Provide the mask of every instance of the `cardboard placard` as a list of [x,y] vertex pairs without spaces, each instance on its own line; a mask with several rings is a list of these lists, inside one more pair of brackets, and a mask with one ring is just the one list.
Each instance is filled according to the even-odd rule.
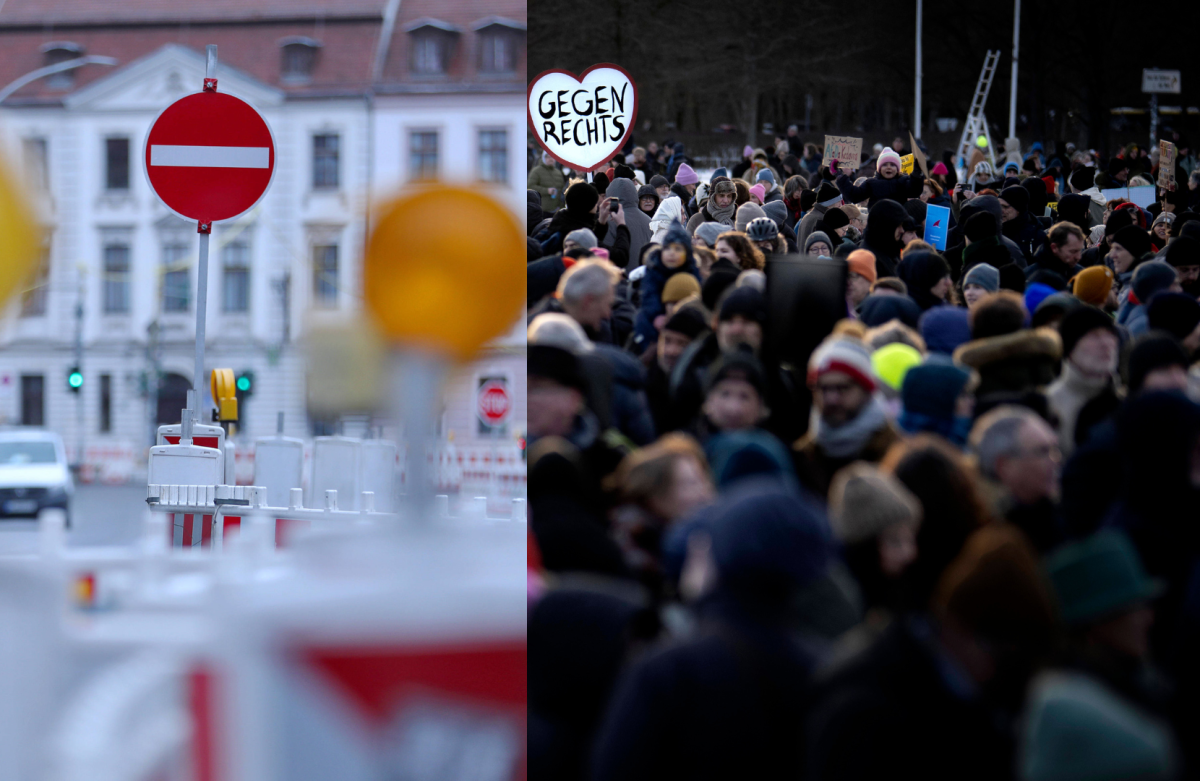
[[926,179],[930,177],[926,154],[920,148],[910,130],[910,142],[913,156]]
[[1176,155],[1176,147],[1172,141],[1159,140],[1159,154],[1158,187],[1164,190],[1174,191],[1176,187],[1175,175]]
[[632,132],[637,110],[637,87],[628,73],[618,66],[604,63],[589,68],[579,76],[557,69],[543,72],[529,84],[527,99],[527,115],[530,128],[541,146],[557,161],[575,170],[590,172],[596,170],[620,150]]
[[862,138],[834,136],[826,135],[823,159],[825,166],[837,159],[839,169],[849,171],[856,171],[861,165]]
[[924,240],[939,250],[945,250],[948,236],[948,224],[950,220],[950,208],[930,204],[926,206],[926,214]]

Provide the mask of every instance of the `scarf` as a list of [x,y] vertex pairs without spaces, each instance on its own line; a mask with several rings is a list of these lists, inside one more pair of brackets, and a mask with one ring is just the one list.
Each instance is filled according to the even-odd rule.
[[874,434],[887,425],[887,416],[879,396],[874,394],[870,401],[856,417],[839,427],[832,427],[825,423],[818,413],[814,410],[815,439],[828,456],[839,459],[852,457],[860,453]]
[[712,221],[726,225],[733,225],[737,207],[736,198],[725,208],[720,208],[716,206],[714,197],[710,197],[705,208]]

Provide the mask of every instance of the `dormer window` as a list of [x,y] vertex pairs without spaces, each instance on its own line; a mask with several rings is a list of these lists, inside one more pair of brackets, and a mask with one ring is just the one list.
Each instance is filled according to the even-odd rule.
[[406,28],[411,37],[411,69],[413,74],[429,76],[445,74],[448,70],[451,57],[462,29],[440,20],[426,18],[415,21]]
[[282,81],[287,84],[308,84],[311,80],[318,49],[323,45],[318,41],[305,37],[296,36],[283,39],[280,43],[282,56]]
[[510,19],[492,16],[480,21],[472,26],[476,33],[478,41],[479,72],[486,74],[513,74],[517,66],[518,52],[523,44],[522,39],[525,32],[525,25]]
[[[44,66],[54,66],[83,56],[84,51],[83,47],[73,42],[65,41],[58,41],[45,44],[40,47],[44,60]],[[53,89],[69,89],[73,87],[75,82],[75,69],[68,69],[48,76],[46,80],[47,86]]]

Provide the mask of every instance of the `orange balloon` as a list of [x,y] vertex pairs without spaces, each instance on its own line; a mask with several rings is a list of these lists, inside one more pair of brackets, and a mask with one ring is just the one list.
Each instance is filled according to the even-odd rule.
[[368,244],[364,268],[364,296],[382,334],[392,342],[442,351],[462,361],[470,358],[489,341],[509,330],[521,312],[526,292],[525,241],[517,221],[510,211],[484,194],[466,188],[439,184],[402,194],[384,206]]

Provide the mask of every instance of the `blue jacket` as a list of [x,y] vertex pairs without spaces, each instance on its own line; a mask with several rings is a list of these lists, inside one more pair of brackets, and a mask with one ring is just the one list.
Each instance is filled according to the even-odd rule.
[[645,273],[641,281],[641,302],[635,323],[633,347],[636,354],[640,354],[651,344],[657,340],[658,331],[654,324],[655,317],[665,313],[665,307],[661,299],[663,290],[668,279],[676,273],[690,273],[700,282],[699,272],[692,250],[688,249],[686,263],[678,269],[670,270],[661,261],[661,249],[656,249],[649,256]]
[[1136,304],[1127,299],[1120,307],[1117,317],[1117,324],[1126,327],[1131,337],[1136,337],[1149,330],[1148,313],[1146,305],[1142,304]]

